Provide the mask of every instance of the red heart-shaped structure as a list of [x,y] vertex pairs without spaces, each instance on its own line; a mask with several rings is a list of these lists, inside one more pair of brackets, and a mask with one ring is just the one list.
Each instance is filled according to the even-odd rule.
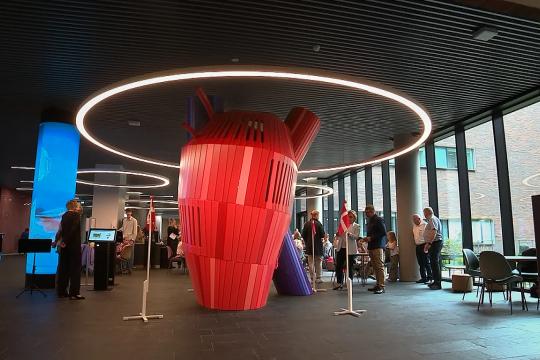
[[284,122],[271,113],[239,111],[213,113],[205,96],[199,94],[208,111],[209,121],[203,128],[196,132],[192,129],[194,137],[182,148],[181,157],[178,198],[185,255],[198,302],[207,308],[227,310],[243,310],[260,308],[266,304],[271,278],[277,262],[282,240],[289,224],[298,166],[321,127],[318,117],[305,108],[293,108]]

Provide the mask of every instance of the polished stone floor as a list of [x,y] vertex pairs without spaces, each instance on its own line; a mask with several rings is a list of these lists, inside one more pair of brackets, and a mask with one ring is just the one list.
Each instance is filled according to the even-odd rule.
[[244,312],[225,312],[209,311],[198,306],[191,291],[189,277],[176,270],[152,270],[148,311],[165,314],[165,318],[147,323],[122,321],[122,316],[138,313],[140,306],[140,293],[145,271],[136,271],[130,276],[119,276],[114,290],[105,292],[81,291],[88,298],[83,301],[58,300],[50,290],[47,297],[25,294],[18,300],[14,298],[23,283],[23,259],[19,256],[4,256],[0,262],[0,359],[243,359],[493,359],[540,359],[540,312],[536,312],[536,300],[528,297],[530,311],[522,312],[515,292],[514,315],[510,316],[508,304],[496,293],[493,308],[486,305],[477,312],[475,294],[468,294],[462,303],[460,294],[453,294],[449,290],[431,291],[421,285],[405,283],[389,284],[386,295],[373,295],[359,284],[354,285],[354,307],[368,310],[361,318],[332,316],[333,311],[346,304],[346,292],[329,291],[308,297],[280,297],[272,290],[266,308]]

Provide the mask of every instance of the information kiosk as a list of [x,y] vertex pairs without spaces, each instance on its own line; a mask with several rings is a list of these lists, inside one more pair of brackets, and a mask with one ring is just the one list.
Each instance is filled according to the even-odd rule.
[[116,229],[102,229],[94,228],[89,230],[88,242],[95,242],[94,265],[94,290],[98,291],[101,290],[107,290],[110,283],[112,285],[110,280],[112,277],[112,282],[114,285],[114,258],[116,234]]

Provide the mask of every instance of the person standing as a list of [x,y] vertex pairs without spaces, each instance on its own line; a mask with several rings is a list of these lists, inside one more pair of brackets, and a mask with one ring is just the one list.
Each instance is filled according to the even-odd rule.
[[442,233],[442,226],[440,220],[435,216],[431,207],[426,207],[423,211],[427,224],[424,230],[424,239],[426,243],[424,246],[424,251],[427,250],[432,271],[433,281],[428,287],[432,290],[441,290],[441,279],[440,256],[443,244]]
[[132,215],[132,209],[126,209],[126,216],[123,220],[121,229],[123,238],[123,242],[127,244],[131,244],[131,254],[129,262],[129,267],[128,269],[130,272],[133,267],[134,259],[134,247],[135,241],[138,235],[138,223],[136,219]]
[[21,234],[19,238],[22,239],[29,239],[29,228],[25,228],[25,229]]
[[390,251],[390,267],[389,272],[388,281],[392,282],[396,282],[399,277],[399,247],[397,237],[395,231],[388,231],[387,236],[388,241],[387,246]]
[[332,256],[332,250],[333,246],[331,242],[329,241],[329,237],[326,233],[323,239],[323,258],[326,259]]
[[[336,238],[336,251],[335,255],[336,259],[335,266],[337,285],[332,289],[337,290],[342,290],[344,281],[343,270],[346,266],[346,248],[347,244],[349,253],[348,257],[349,267],[348,275],[351,280],[353,279],[353,267],[355,260],[355,255],[357,252],[357,246],[356,241],[359,237],[360,233],[360,226],[356,223],[357,215],[354,210],[348,210],[348,216],[350,225],[346,233]],[[345,235],[347,235],[348,244],[345,243]]]
[[63,214],[55,243],[59,248],[59,259],[57,271],[57,293],[58,297],[65,297],[69,296],[71,300],[81,300],[85,298],[80,295],[81,257],[81,220],[82,206],[75,200],[69,200],[66,205],[67,211]]
[[299,231],[297,230],[299,229],[295,229],[295,231],[293,235],[293,240],[294,244],[299,260],[302,261],[303,259],[304,244]]
[[428,255],[424,251],[425,242],[424,237],[424,230],[427,224],[418,214],[414,214],[412,217],[413,226],[412,230],[415,243],[416,247],[416,256],[419,267],[420,274],[421,278],[415,282],[417,283],[427,283],[432,281],[432,273]]
[[[311,219],[304,224],[302,231],[302,238],[304,239],[305,247],[305,252],[308,257],[308,264],[312,285],[316,283],[322,283],[321,275],[322,269],[323,246],[322,241],[325,235],[325,232],[322,225],[319,220],[319,211],[315,210],[311,210]],[[313,268],[315,265],[315,271]]]
[[385,275],[384,270],[384,250],[386,246],[386,229],[384,220],[375,213],[375,209],[373,205],[367,205],[365,208],[365,214],[368,219],[367,226],[367,236],[363,239],[368,245],[368,251],[373,269],[376,279],[376,285],[368,290],[376,294],[381,294],[385,292],[385,288],[384,279]]
[[180,233],[175,219],[170,218],[168,221],[167,234],[167,245],[171,247],[172,252],[174,257],[175,248],[176,249],[177,249],[179,241]]

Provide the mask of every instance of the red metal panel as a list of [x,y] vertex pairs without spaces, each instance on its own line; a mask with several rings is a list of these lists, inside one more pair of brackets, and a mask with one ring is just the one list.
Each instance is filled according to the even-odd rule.
[[226,201],[230,203],[235,203],[239,184],[241,167],[243,159],[243,152],[244,148],[239,146],[234,145],[233,148],[234,149],[233,154],[231,157],[231,162],[228,166],[231,168],[230,179],[229,187],[226,189],[227,193]]
[[[226,213],[227,211],[227,220],[224,224],[225,230],[224,234],[231,240],[227,244],[233,244],[238,242],[238,238],[234,235],[235,215],[235,211],[236,205],[231,203],[226,203],[227,208]],[[233,246],[224,246],[224,254],[223,258],[228,261],[232,261],[233,259],[232,254]]]
[[253,154],[250,165],[249,178],[247,185],[247,190],[245,200],[245,206],[254,206],[254,198],[256,190],[256,183],[258,176],[258,166],[260,162],[261,152],[259,148],[253,148]]
[[319,120],[306,109],[292,109],[285,123],[271,114],[239,111],[212,114],[211,119],[182,150],[181,169],[179,185],[179,208],[187,261],[198,301],[202,306],[218,309],[238,310],[259,308],[266,303],[271,279],[283,237],[289,221],[297,166],[294,162],[304,157],[319,128]]
[[231,308],[236,309],[243,308],[243,303],[246,291],[247,287],[248,280],[247,276],[248,272],[246,271],[249,264],[244,263],[236,262],[237,267],[238,265],[238,270],[235,269],[235,275],[233,281],[233,289],[238,289],[238,291],[232,294],[234,297],[231,302]]
[[232,286],[234,281],[234,277],[235,263],[231,261],[226,261],[227,267],[226,265],[225,279],[229,279],[231,280],[225,282],[225,291],[223,299],[224,300],[224,304],[227,309],[231,309],[231,292],[233,291]]
[[251,228],[253,227],[252,223],[256,223],[259,221],[256,217],[253,212],[253,207],[249,206],[243,206],[243,215],[242,230],[241,235],[244,241],[242,241],[240,246],[238,260],[244,262],[252,262],[247,257],[251,250],[256,239],[249,239],[250,237],[252,238]]
[[218,169],[220,161],[220,144],[211,144],[212,152],[212,163],[205,165],[211,167],[210,172],[210,176],[209,181],[210,181],[207,199],[212,201],[215,200],[215,194],[217,182],[220,180],[217,177],[218,173]]
[[208,199],[208,192],[210,180],[210,174],[211,166],[206,165],[211,164],[213,161],[212,157],[213,153],[212,148],[210,145],[204,144],[203,146],[203,150],[201,151],[205,151],[206,157],[205,155],[205,159],[208,163],[203,165],[204,170],[201,181],[200,181],[202,185],[200,200],[204,200]]
[[[207,145],[205,144],[201,144],[203,145],[200,145],[198,153],[199,153],[199,159],[197,169],[195,173],[195,177],[198,179],[202,178],[204,174],[204,169],[205,169],[204,165],[206,162],[206,149]],[[205,181],[196,181],[195,188],[195,193],[194,198],[199,199],[201,198],[202,187],[204,182]]]
[[219,160],[218,165],[214,174],[214,179],[212,179],[216,184],[213,200],[218,201],[222,201],[222,197],[224,186],[225,179],[224,176],[226,161],[225,162],[227,150],[228,145],[221,144],[216,146],[219,148]]

